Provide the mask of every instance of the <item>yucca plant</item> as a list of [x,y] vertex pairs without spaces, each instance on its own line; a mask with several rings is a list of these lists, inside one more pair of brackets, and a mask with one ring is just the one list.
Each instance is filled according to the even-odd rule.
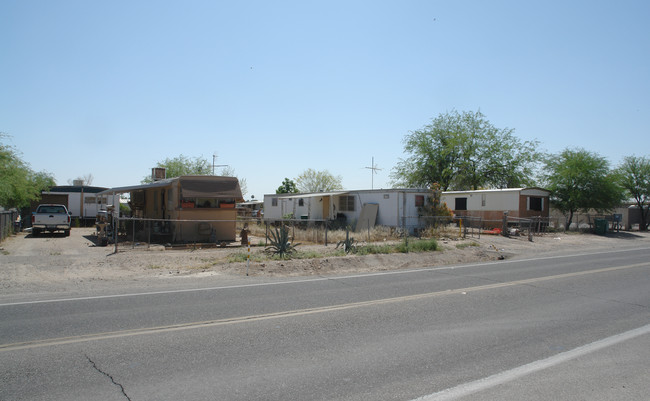
[[271,244],[264,250],[272,252],[272,255],[278,255],[282,258],[291,253],[296,251],[295,247],[301,244],[291,244],[289,234],[289,229],[283,225],[280,230],[276,227],[274,231],[270,231],[270,235],[266,236]]

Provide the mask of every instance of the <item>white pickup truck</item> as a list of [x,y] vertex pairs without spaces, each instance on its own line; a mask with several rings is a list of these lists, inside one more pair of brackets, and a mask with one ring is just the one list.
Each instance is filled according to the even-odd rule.
[[46,231],[52,233],[56,231],[63,231],[66,237],[70,235],[71,222],[71,218],[66,206],[57,204],[40,204],[32,215],[32,236],[38,236],[41,232]]

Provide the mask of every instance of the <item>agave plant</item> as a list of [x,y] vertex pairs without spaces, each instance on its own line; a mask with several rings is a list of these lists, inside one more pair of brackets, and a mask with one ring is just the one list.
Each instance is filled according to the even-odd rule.
[[353,252],[356,250],[355,239],[350,237],[349,234],[349,227],[350,226],[346,227],[346,239],[338,242],[336,248],[338,249],[339,246],[343,246],[343,250],[347,253]]
[[278,255],[282,258],[291,253],[296,251],[295,247],[301,244],[291,244],[289,236],[289,229],[283,225],[281,229],[275,228],[275,230],[270,232],[270,235],[266,235],[271,245],[266,248],[266,251],[271,251],[273,255]]

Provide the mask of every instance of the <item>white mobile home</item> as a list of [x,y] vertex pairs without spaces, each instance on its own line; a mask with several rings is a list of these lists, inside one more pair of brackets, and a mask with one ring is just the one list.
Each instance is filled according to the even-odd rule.
[[[42,193],[42,203],[51,203],[57,197],[63,196],[67,197],[67,201],[63,202],[67,207],[73,218],[79,218],[80,220],[94,223],[98,211],[106,208],[106,205],[114,205],[119,203],[119,195],[99,194],[107,189],[103,187],[73,185],[71,186],[56,186],[49,189],[49,191]],[[58,204],[58,201],[53,202]]]
[[494,222],[493,226],[499,226],[498,222],[502,221],[505,212],[512,218],[527,218],[536,217],[549,218],[549,202],[550,191],[539,188],[507,188],[499,189],[468,191],[448,191],[442,193],[441,200],[453,211],[456,216],[462,216],[481,217],[485,223]]
[[290,218],[297,219],[335,221],[354,227],[357,231],[377,225],[400,228],[406,228],[411,231],[423,224],[418,217],[418,208],[424,205],[427,197],[431,195],[428,189],[383,189],[379,190],[357,190],[313,193],[283,194],[264,195],[264,220],[273,221]]

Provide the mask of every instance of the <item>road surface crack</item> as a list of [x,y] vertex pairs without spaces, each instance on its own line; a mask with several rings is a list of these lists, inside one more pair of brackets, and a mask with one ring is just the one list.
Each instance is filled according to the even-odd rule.
[[112,375],[109,374],[100,369],[94,361],[87,355],[85,355],[87,359],[91,364],[94,369],[103,375],[109,378],[114,385],[118,386],[121,390],[122,394],[124,395],[127,400],[132,401],[130,397],[127,394],[122,384],[116,382]]

